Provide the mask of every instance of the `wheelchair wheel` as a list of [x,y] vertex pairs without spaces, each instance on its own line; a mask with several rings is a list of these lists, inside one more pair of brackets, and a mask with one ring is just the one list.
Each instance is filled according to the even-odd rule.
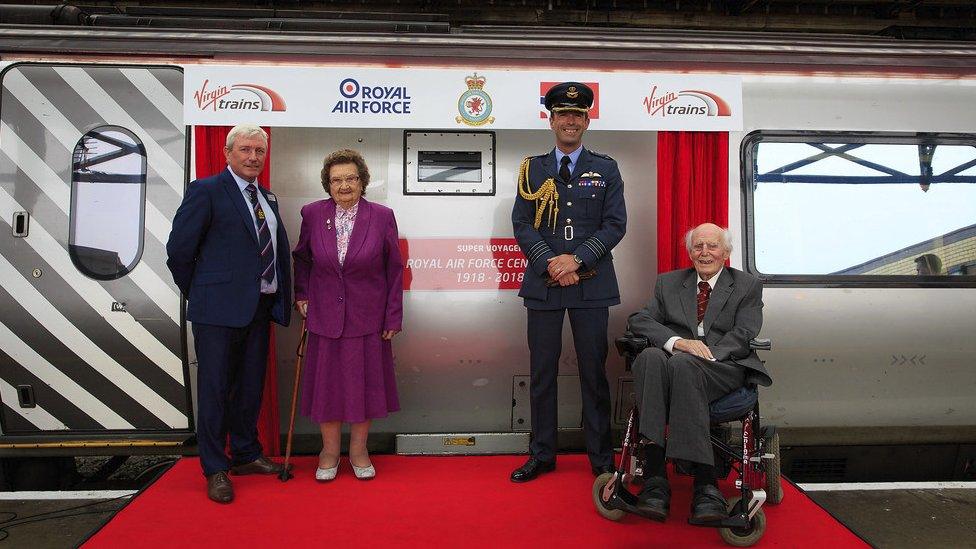
[[766,453],[771,453],[775,456],[767,462],[765,476],[765,489],[767,497],[767,502],[771,504],[779,504],[783,498],[783,491],[781,481],[781,465],[780,442],[779,434],[775,432],[772,437],[768,439],[767,446],[765,450]]
[[[750,521],[749,527],[744,529],[736,528],[720,528],[719,533],[721,537],[727,544],[738,547],[748,547],[757,543],[764,533],[766,528],[766,518],[763,509],[760,508]],[[739,511],[736,509],[740,504],[741,497],[736,497],[730,502],[728,507],[730,513]]]
[[598,513],[603,517],[609,520],[616,521],[620,521],[625,514],[625,511],[611,508],[603,501],[602,494],[604,488],[613,477],[613,473],[604,473],[595,479],[592,491],[592,496],[594,505]]

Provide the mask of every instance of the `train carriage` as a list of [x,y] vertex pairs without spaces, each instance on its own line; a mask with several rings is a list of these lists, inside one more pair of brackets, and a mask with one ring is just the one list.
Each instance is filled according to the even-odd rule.
[[[349,33],[210,33],[188,30],[0,28],[4,67],[0,83],[0,218],[5,226],[0,239],[0,397],[4,454],[40,453],[71,442],[122,453],[142,444],[164,453],[193,433],[192,358],[178,293],[164,266],[165,240],[185,183],[194,177],[192,127],[258,121],[272,129],[271,178],[286,228],[297,236],[300,206],[323,196],[317,177],[324,154],[342,146],[362,150],[374,174],[368,197],[396,210],[407,267],[404,330],[395,343],[402,410],[374,427],[384,448],[408,453],[513,452],[526,449],[529,426],[525,314],[516,293],[521,255],[513,246],[510,214],[519,160],[551,149],[552,140],[538,100],[547,83],[570,79],[599,83],[601,109],[584,140],[586,147],[612,155],[621,167],[629,213],[628,234],[614,252],[623,303],[611,309],[611,333],[622,332],[627,316],[647,301],[658,270],[660,132],[718,132],[727,135],[726,216],[734,237],[732,264],[766,280],[764,336],[775,339],[774,350],[764,354],[776,383],[763,393],[765,421],[779,425],[784,444],[817,449],[796,454],[795,467],[835,467],[825,475],[857,470],[872,450],[856,452],[849,447],[924,447],[939,474],[961,477],[976,457],[976,379],[973,311],[976,307],[976,110],[976,49],[969,45],[853,38],[713,33],[580,30],[569,45],[551,30],[469,27],[444,36]],[[581,418],[575,359],[567,330],[559,380],[563,445],[577,445]],[[298,326],[276,332],[282,408],[288,406]],[[630,377],[614,356],[608,364],[618,430],[629,406]],[[727,107],[738,119],[708,126]],[[298,432],[313,440],[315,425],[300,422]],[[732,91],[701,94],[707,84]]]

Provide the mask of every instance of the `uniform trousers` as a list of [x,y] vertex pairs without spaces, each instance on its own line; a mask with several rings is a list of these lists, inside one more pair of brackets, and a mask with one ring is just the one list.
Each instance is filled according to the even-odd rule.
[[[639,354],[633,363],[636,397],[639,410],[639,432],[652,442],[666,448],[666,458],[686,460],[707,465],[714,465],[714,457],[710,441],[709,403],[743,386],[745,379],[745,369],[733,363],[710,361],[690,354],[679,352],[672,355],[659,348],[648,348]],[[665,445],[665,426],[669,427],[667,441]]]
[[231,462],[225,452],[228,431],[230,435],[230,449],[234,465],[249,463],[262,456],[262,446],[258,440],[257,423],[260,411],[268,355],[271,312],[275,295],[262,294],[254,318],[246,327],[231,327],[193,323],[192,327],[197,358],[198,417],[197,434],[199,453],[204,474],[208,475],[229,470]]
[[610,393],[605,371],[607,352],[608,307],[547,310],[527,309],[528,321],[527,331],[530,354],[530,396],[532,431],[530,454],[538,460],[552,463],[556,457],[557,421],[557,378],[562,342],[563,320],[568,310],[577,357],[582,395],[583,425],[587,451],[592,467],[613,466],[610,432]]

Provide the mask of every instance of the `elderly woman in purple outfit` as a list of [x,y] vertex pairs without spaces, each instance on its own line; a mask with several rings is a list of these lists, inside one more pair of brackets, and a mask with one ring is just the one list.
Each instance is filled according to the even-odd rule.
[[302,394],[302,413],[320,424],[323,446],[315,476],[320,481],[333,480],[338,472],[342,422],[351,423],[349,458],[356,478],[363,480],[372,479],[376,473],[368,455],[366,442],[371,419],[384,417],[399,409],[391,340],[401,330],[403,265],[399,248],[396,222],[392,209],[363,199],[370,176],[364,159],[357,151],[345,149],[331,153],[325,160],[321,175],[322,185],[331,198],[311,203],[303,207],[300,238],[293,253],[296,308],[307,319],[308,339]]

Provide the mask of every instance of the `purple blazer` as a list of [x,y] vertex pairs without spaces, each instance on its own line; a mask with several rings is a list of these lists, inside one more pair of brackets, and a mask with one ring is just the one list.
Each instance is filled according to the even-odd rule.
[[303,206],[300,237],[293,253],[295,300],[308,300],[307,328],[310,332],[330,338],[362,336],[388,330],[402,330],[403,264],[399,248],[397,225],[393,211],[388,207],[368,202],[362,197],[343,266],[339,265],[335,221],[336,203],[330,198]]

